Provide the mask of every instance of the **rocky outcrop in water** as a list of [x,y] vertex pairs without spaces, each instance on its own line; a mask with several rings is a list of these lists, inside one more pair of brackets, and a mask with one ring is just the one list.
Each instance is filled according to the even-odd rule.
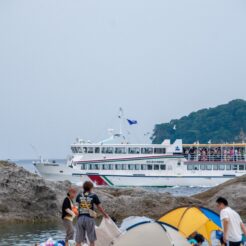
[[125,218],[131,216],[145,216],[149,217],[153,219],[159,219],[161,215],[174,208],[178,206],[201,205],[200,201],[196,199],[189,197],[175,197],[168,193],[163,193],[153,192],[139,188],[125,188],[123,189],[101,189],[97,191],[98,195],[100,196],[104,206],[111,216],[115,218],[120,221]]
[[60,209],[62,201],[64,198],[64,193],[71,184],[68,182],[51,182],[47,181],[35,174],[29,172],[13,163],[5,162],[0,162],[0,222],[7,221],[7,222],[14,221],[18,222],[31,221],[49,221],[56,220],[60,215]]
[[[53,182],[45,180],[39,176],[29,172],[23,168],[18,166],[13,163],[5,162],[0,162],[0,222],[44,222],[60,220],[62,202],[68,189],[71,185],[70,181],[58,182]],[[211,208],[215,208],[215,201],[218,196],[223,196],[227,197],[232,207],[238,211],[246,219],[246,206],[244,205],[246,201],[246,176],[231,180],[223,184],[213,188],[207,191],[191,197],[175,197],[168,193],[160,193],[138,188],[99,188],[95,191],[99,196],[107,212],[119,222],[123,219],[130,216],[146,216],[157,220],[164,213],[178,206],[201,205],[206,206]]]
[[[55,182],[47,181],[35,174],[31,173],[20,167],[12,163],[4,162],[0,162],[0,222],[28,222],[40,222],[53,221],[59,219],[61,215],[60,213],[62,202],[66,194],[67,189],[71,186],[71,183],[67,181],[63,182]],[[96,190],[107,212],[118,221],[129,216],[147,216],[156,219],[165,212],[177,206],[185,205],[200,204],[195,198],[183,197],[174,197],[167,193],[160,193],[148,191],[138,188],[135,189],[131,188],[117,189],[113,188],[103,189],[105,188]]]
[[238,211],[243,218],[246,218],[246,175],[239,177],[228,181],[224,183],[199,194],[192,196],[196,199],[199,199],[204,205],[213,209],[216,209],[216,202],[215,204],[216,199],[220,196],[227,198],[230,206],[237,211]]

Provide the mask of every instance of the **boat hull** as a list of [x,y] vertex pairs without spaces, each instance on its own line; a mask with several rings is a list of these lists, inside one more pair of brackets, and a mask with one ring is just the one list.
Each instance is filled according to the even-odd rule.
[[102,173],[91,173],[80,170],[76,170],[65,165],[57,164],[52,164],[36,163],[35,166],[39,172],[44,178],[55,181],[61,181],[68,180],[75,184],[81,184],[86,181],[92,181],[95,185],[100,186],[107,186],[124,187],[128,186],[145,187],[151,187],[186,186],[191,186],[210,187],[215,186],[231,179],[242,174],[238,173],[237,175],[225,175],[217,176],[206,173],[204,175],[193,173],[194,174],[180,175],[163,174],[154,175],[134,174],[130,175],[125,173],[114,175],[116,174]]

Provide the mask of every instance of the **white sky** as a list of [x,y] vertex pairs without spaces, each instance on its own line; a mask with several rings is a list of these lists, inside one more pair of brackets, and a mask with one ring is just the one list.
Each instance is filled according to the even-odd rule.
[[39,153],[47,157],[65,157],[69,152],[69,146],[77,136],[97,141],[107,137],[107,128],[118,128],[117,118],[118,108],[123,106],[126,116],[139,121],[139,126],[132,126],[139,140],[144,142],[143,135],[146,131],[152,131],[155,123],[167,122],[174,118],[178,118],[200,108],[215,106],[237,98],[246,99],[246,0],[222,0],[156,0],[152,1],[142,0],[126,0],[122,1],[112,0],[76,0],[72,1],[58,0],[0,0],[0,158],[31,158],[35,157],[31,144],[37,148]]

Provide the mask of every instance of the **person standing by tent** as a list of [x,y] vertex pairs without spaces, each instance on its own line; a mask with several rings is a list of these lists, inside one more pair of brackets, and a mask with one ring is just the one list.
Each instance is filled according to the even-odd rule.
[[228,202],[225,198],[221,197],[219,197],[216,201],[218,209],[220,210],[220,218],[222,223],[223,233],[223,240],[226,245],[231,246],[240,246],[241,244],[242,238],[242,234],[246,235],[246,228],[241,219],[238,213],[232,209],[228,206]]
[[95,241],[97,240],[95,228],[95,219],[97,215],[95,211],[95,205],[97,206],[98,210],[102,213],[105,218],[109,218],[109,217],[102,207],[99,199],[97,195],[93,193],[92,193],[94,186],[92,182],[88,181],[86,181],[83,185],[83,192],[78,195],[76,199],[76,201],[78,204],[78,208],[79,216],[76,227],[76,246],[81,246],[81,243],[86,243],[86,235],[90,243],[90,246],[95,246]]
[[74,239],[74,233],[73,220],[76,216],[74,212],[73,211],[73,200],[76,196],[77,192],[75,188],[70,188],[67,194],[67,197],[64,199],[62,207],[62,218],[64,227],[66,231],[65,245],[68,246],[68,241]]

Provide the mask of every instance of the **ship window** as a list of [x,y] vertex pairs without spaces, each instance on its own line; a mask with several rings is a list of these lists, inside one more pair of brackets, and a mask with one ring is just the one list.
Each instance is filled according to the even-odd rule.
[[160,165],[160,170],[166,170],[166,165]]
[[95,147],[95,153],[100,153],[100,147]]
[[212,170],[212,166],[213,165],[210,164],[206,165],[206,170]]
[[195,164],[193,169],[195,170],[199,170],[199,165],[197,164]]
[[159,170],[159,165],[154,165],[154,170]]
[[114,149],[113,147],[103,147],[102,149],[102,153],[111,154],[113,153]]
[[147,170],[152,170],[153,168],[153,166],[151,165],[147,165]]
[[213,170],[218,170],[218,165],[216,164],[213,165]]
[[81,166],[81,170],[86,170],[87,168],[87,164],[82,164]]
[[226,165],[226,170],[231,170],[231,165]]
[[82,153],[82,151],[81,147],[75,147],[75,148],[77,152],[78,153]]
[[130,170],[134,170],[135,169],[135,165],[131,164],[129,165],[128,166],[129,171]]
[[109,170],[109,164],[103,164],[103,169],[105,170]]
[[126,164],[122,164],[122,170],[127,170],[127,165]]
[[106,170],[111,170],[112,169],[112,165],[110,164],[103,164],[103,169]]
[[192,164],[188,164],[187,166],[187,170],[193,170],[193,165]]
[[239,170],[244,170],[244,165],[239,165]]
[[166,153],[166,149],[164,148],[154,148],[154,153],[157,154],[165,154]]
[[219,166],[219,170],[225,170],[225,165],[224,164],[220,164]]
[[128,148],[128,153],[131,154],[139,154],[140,152],[140,148],[136,147],[132,147]]
[[125,147],[116,147],[115,150],[115,154],[126,154],[126,150]]
[[143,164],[141,166],[141,170],[146,170],[147,168],[147,166]]
[[141,166],[142,165],[136,164],[135,166],[135,170],[140,170]]
[[203,164],[200,165],[200,170],[205,170],[206,168],[207,167]]
[[74,153],[78,153],[77,150],[77,148],[75,147],[71,147],[72,152]]
[[90,164],[90,169],[97,170],[99,170],[99,165],[97,164]]
[[237,165],[232,165],[232,170],[237,170]]
[[122,165],[120,164],[116,164],[115,167],[116,170],[121,170],[122,169]]
[[88,147],[87,152],[88,153],[93,153],[94,151],[93,152],[93,147]]
[[153,148],[141,148],[141,153],[144,154],[153,154]]
[[[87,147],[83,147],[83,153],[87,153]],[[80,151],[79,153],[81,153]]]

